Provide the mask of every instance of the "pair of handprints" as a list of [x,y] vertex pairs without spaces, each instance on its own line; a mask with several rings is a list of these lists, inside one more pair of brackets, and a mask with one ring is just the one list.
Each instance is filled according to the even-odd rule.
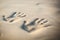
[[[37,26],[34,25],[43,25],[45,26],[43,27],[47,27],[51,25],[45,25],[43,24],[48,23],[48,22],[49,21],[44,18],[40,19],[38,18],[34,18],[36,19],[32,19],[34,20],[32,21],[27,24],[26,25],[27,21],[25,20],[24,19],[22,26],[21,24],[21,29],[22,29],[28,32],[31,32],[37,29]],[[18,18],[23,18],[27,16],[28,15],[23,14],[25,13],[17,12],[19,13],[15,12],[13,13],[9,16],[7,18],[4,14],[2,17],[3,17],[3,21],[5,21],[11,23],[15,21],[16,19],[16,18],[20,17]],[[37,22],[36,23],[36,21],[37,21]],[[39,27],[40,27],[41,26],[39,26]]]

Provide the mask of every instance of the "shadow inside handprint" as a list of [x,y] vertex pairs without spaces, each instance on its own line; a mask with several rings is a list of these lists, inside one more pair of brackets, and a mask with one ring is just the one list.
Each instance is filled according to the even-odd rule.
[[31,29],[31,26],[35,25],[35,21],[36,21],[40,18],[37,18],[33,20],[33,21],[26,25],[26,21],[24,21],[21,27],[22,29],[28,32],[29,32],[35,29],[33,26],[31,30],[30,31],[28,27],[30,26]]
[[[40,20],[38,19],[40,18],[37,18],[35,19],[28,24],[27,23],[26,25],[27,21],[24,21],[21,27],[22,29],[28,32],[31,32],[37,29],[37,26],[35,25],[40,25],[38,24],[43,25],[43,27],[47,27],[52,25],[48,24],[44,25],[45,23],[49,23],[48,22],[47,20],[43,18]],[[37,24],[36,22],[37,20]],[[40,27],[39,26],[39,28],[40,28]]]
[[18,12],[13,12],[10,16],[6,17],[5,15],[2,16],[2,20],[8,22],[13,22],[17,19],[23,18],[27,16],[23,13],[20,12],[16,13]]

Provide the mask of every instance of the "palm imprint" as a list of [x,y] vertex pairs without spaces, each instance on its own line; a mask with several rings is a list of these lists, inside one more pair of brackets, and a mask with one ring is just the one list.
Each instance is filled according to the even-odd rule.
[[6,18],[4,14],[2,17],[3,17],[3,21],[9,22],[13,22],[17,19],[19,18],[19,19],[24,17],[27,16],[23,13],[19,12],[20,13],[15,12],[14,13],[7,17]]
[[[27,24],[26,25],[27,21],[25,20],[24,19],[22,26],[21,24],[21,29],[27,32],[31,32],[41,28],[41,25],[43,25],[43,27],[47,27],[52,25],[48,24],[48,20],[44,19],[46,18],[38,19],[40,18],[34,18],[36,19],[32,19],[34,20],[32,21]],[[20,12],[16,13],[18,12],[14,12],[14,13],[7,17],[5,17],[5,15],[2,16],[4,21],[12,23],[10,22],[12,22],[16,21],[18,17],[18,19],[25,17],[27,16],[23,13]],[[47,24],[46,25],[46,23],[47,23]],[[39,26],[38,27],[38,25],[39,25]]]
[[[27,21],[24,21],[21,27],[22,29],[28,32],[30,32],[34,31],[39,28],[40,30],[40,26],[43,25],[43,27],[47,27],[52,25],[48,24],[47,25],[48,21],[47,20],[43,18],[39,20],[39,18],[37,18],[35,19],[29,23],[27,24],[26,25]],[[45,25],[44,26],[44,24],[45,24]],[[39,25],[39,26],[38,27],[38,25]]]

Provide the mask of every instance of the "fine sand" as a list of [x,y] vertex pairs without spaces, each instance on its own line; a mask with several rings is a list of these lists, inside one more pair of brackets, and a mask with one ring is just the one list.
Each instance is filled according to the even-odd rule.
[[[60,16],[59,12],[60,10],[58,4],[59,4],[58,1],[60,0],[0,0],[0,40],[59,40],[59,34],[60,36],[59,32],[60,26],[59,25],[60,21],[59,20],[60,17],[59,14]],[[40,19],[44,18],[48,20],[48,23],[46,24],[51,24],[51,26],[45,27],[44,26],[45,24],[42,25],[38,24],[33,27],[37,27],[37,26],[39,27],[35,29],[37,30],[30,32],[28,32],[22,29],[21,30],[21,25],[22,25],[24,20],[28,21],[27,22],[26,24],[27,24],[34,20],[35,18],[39,18]],[[21,15],[23,12],[25,16],[26,14],[26,17],[20,17],[22,18],[18,17],[19,18],[16,17],[14,22],[12,23],[7,22],[2,20],[2,16],[5,15],[7,17],[13,13],[13,12],[17,12],[17,13],[21,12]]]

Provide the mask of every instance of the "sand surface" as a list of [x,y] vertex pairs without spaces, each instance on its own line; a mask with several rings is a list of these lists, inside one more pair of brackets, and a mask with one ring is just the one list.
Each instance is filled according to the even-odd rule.
[[[59,40],[57,35],[59,35],[59,30],[60,28],[56,25],[58,25],[57,22],[60,22],[58,19],[60,18],[56,18],[59,16],[56,16],[59,10],[58,6],[56,5],[58,5],[58,1],[56,0],[0,0],[0,39],[3,40]],[[38,28],[39,27],[37,30],[30,32],[30,33],[22,29],[21,30],[21,25],[22,25],[24,20],[28,21],[27,22],[26,24],[27,24],[34,20],[35,18],[39,18],[39,20],[43,18],[47,19],[48,21],[47,25],[48,24],[51,24],[53,26],[43,27],[45,24],[42,25],[42,26],[39,24],[37,24]],[[7,17],[13,13],[13,12],[17,12],[17,13],[21,12],[21,15],[23,12],[25,16],[26,14],[26,17],[20,18],[21,17],[16,17],[14,22],[12,23],[7,22],[2,20],[2,16],[5,15]],[[9,18],[9,20],[10,20],[10,19]],[[37,25],[35,25],[35,26],[36,26]]]

